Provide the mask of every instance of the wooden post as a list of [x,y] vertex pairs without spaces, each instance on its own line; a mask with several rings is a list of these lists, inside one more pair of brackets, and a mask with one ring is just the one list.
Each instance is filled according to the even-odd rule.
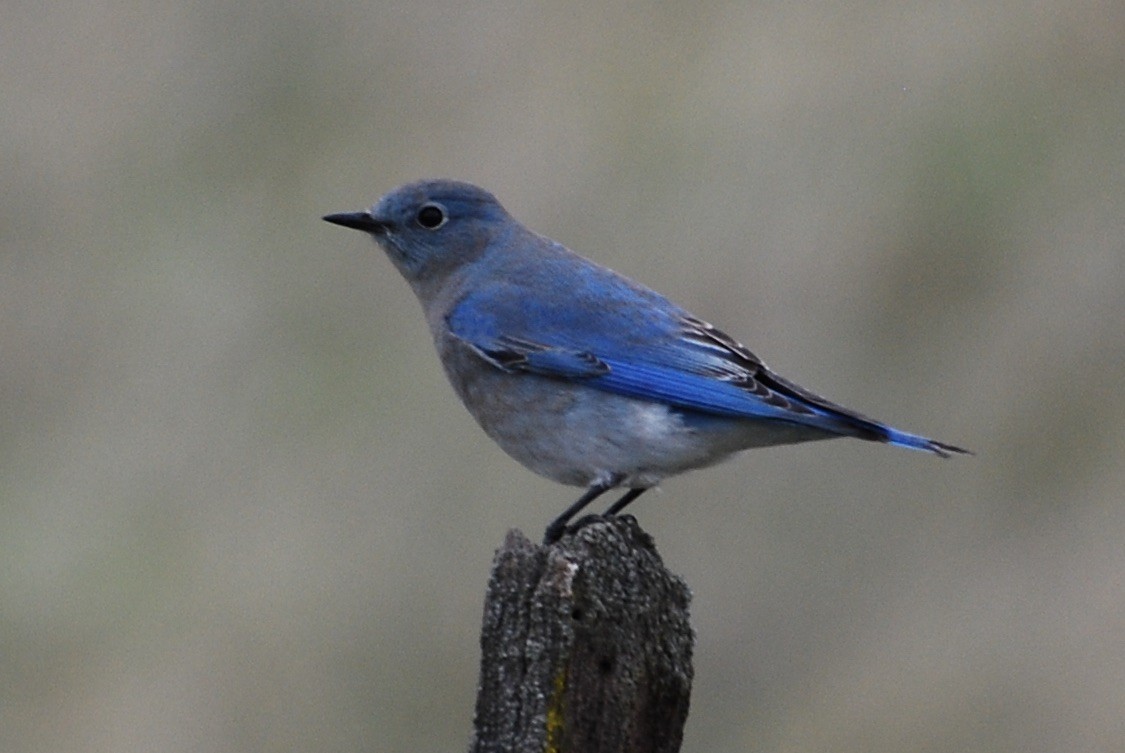
[[592,519],[551,546],[535,545],[517,530],[510,531],[494,559],[485,605],[481,639],[482,657],[471,753],[674,753],[679,750],[688,710],[692,675],[693,634],[688,619],[689,590],[681,579],[665,570],[652,541],[631,516]]

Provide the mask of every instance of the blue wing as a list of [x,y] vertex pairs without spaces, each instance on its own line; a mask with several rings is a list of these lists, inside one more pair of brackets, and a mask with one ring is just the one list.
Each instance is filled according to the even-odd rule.
[[613,275],[609,279],[578,280],[563,305],[545,303],[510,284],[477,290],[459,301],[446,318],[451,333],[493,366],[508,372],[582,382],[591,387],[639,399],[658,401],[684,410],[725,417],[786,422],[814,427],[828,432],[894,444],[946,456],[966,452],[957,447],[903,432],[833,403],[777,375],[744,346],[707,323],[697,319],[654,292],[636,286],[599,267],[595,272]]

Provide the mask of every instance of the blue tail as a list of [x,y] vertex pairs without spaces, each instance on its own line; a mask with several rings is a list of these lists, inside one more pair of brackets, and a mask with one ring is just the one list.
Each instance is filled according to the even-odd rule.
[[974,455],[970,450],[899,430],[832,402],[764,368],[758,375],[758,380],[772,389],[791,398],[795,398],[813,410],[816,418],[807,418],[801,421],[842,435],[880,442],[916,450],[929,452],[945,459],[956,454]]
[[955,454],[970,455],[975,453],[963,448],[934,440],[929,438],[908,433],[889,427],[884,427],[885,437],[884,441],[889,444],[922,451],[927,451],[944,458],[948,458]]

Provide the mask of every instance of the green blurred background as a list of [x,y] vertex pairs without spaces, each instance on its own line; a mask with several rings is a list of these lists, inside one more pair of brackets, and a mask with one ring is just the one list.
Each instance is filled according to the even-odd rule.
[[1117,1],[870,3],[415,3],[12,2],[0,33],[0,182],[0,751],[454,751],[466,745],[475,695],[480,611],[491,555],[510,526],[535,534],[577,494],[521,469],[485,438],[446,386],[414,298],[383,255],[362,237],[319,221],[322,213],[363,208],[401,181],[451,176],[487,186],[526,224],[663,292],[743,340],[786,376],[896,425],[975,449],[979,457],[950,461],[850,440],[752,452],[710,471],[674,479],[633,509],[667,561],[693,587],[697,677],[684,751],[1029,752],[1125,751],[1125,65],[1125,5]]

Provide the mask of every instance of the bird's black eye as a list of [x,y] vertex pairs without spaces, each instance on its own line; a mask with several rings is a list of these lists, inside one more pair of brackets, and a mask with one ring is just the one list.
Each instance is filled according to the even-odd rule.
[[432,203],[428,203],[419,208],[416,218],[417,223],[423,228],[431,230],[436,230],[445,224],[448,219],[445,209],[440,205]]

